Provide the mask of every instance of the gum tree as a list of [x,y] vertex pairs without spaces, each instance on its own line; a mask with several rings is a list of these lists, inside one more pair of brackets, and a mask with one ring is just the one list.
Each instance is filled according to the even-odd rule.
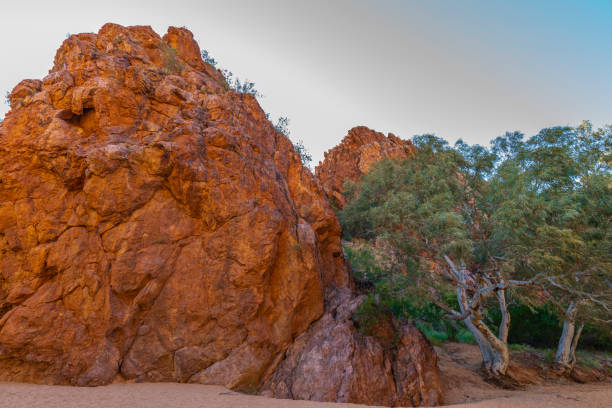
[[[414,158],[403,162],[383,161],[359,183],[347,185],[348,203],[340,214],[347,235],[369,240],[388,249],[403,266],[394,270],[413,275],[413,285],[405,285],[389,290],[388,295],[407,292],[427,293],[429,299],[447,312],[449,319],[462,321],[474,336],[482,354],[485,374],[498,378],[507,374],[509,359],[507,341],[511,318],[507,305],[507,296],[525,305],[539,305],[553,300],[563,310],[564,332],[560,341],[558,359],[560,364],[568,364],[574,354],[580,334],[584,311],[589,310],[591,317],[604,321],[609,314],[610,282],[610,234],[611,204],[609,166],[610,130],[592,131],[587,121],[576,129],[562,127],[545,129],[527,141],[516,131],[494,140],[490,149],[458,142],[453,150],[442,140],[430,135],[414,138],[417,153]],[[501,325],[494,329],[487,324],[486,311],[493,306],[500,309]],[[457,308],[445,301],[449,289],[455,292]],[[407,279],[391,279],[397,283]]]
[[585,323],[610,325],[612,316],[612,235],[611,231],[612,209],[612,175],[611,168],[612,130],[610,126],[594,130],[589,122],[584,122],[576,128],[556,128],[546,129],[528,142],[519,157],[527,179],[532,187],[538,190],[539,198],[546,209],[548,233],[540,247],[547,263],[543,266],[556,273],[546,278],[546,289],[550,294],[550,299],[559,307],[563,328],[554,361],[564,369],[571,370],[576,362],[575,351]]
[[[534,284],[541,276],[524,276],[520,279],[514,279],[510,263],[503,258],[491,242],[493,226],[490,215],[485,212],[490,189],[486,177],[493,168],[495,155],[480,147],[461,145],[456,149],[450,148],[445,141],[431,135],[424,135],[413,139],[417,152],[413,158],[403,161],[382,161],[357,184],[347,185],[348,203],[341,212],[342,223],[348,235],[373,241],[393,252],[395,259],[405,267],[396,269],[413,277],[413,284],[396,288],[387,295],[403,292],[419,292],[445,310],[449,319],[462,321],[477,341],[483,358],[483,368],[488,376],[495,377],[505,376],[509,363],[507,340],[510,318],[506,303],[506,292],[510,289]],[[492,304],[497,304],[503,316],[501,325],[497,331],[487,325],[484,312]],[[450,290],[455,292],[457,307],[453,307],[443,300]],[[407,282],[406,278],[395,281]]]

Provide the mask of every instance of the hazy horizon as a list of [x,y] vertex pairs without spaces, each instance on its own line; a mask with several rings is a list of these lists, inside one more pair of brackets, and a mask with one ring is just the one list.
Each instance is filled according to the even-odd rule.
[[[612,83],[609,79],[612,60],[612,2],[600,1],[475,1],[447,2],[435,0],[418,2],[396,0],[380,1],[354,0],[293,2],[283,1],[175,1],[170,4],[157,0],[128,2],[113,0],[84,7],[77,1],[42,2],[26,1],[4,5],[0,19],[0,32],[5,43],[0,89],[3,95],[24,78],[43,78],[51,67],[55,53],[68,33],[97,32],[106,21],[126,25],[150,25],[162,36],[169,26],[187,26],[203,49],[207,49],[219,63],[240,78],[252,80],[264,97],[258,101],[273,118],[288,116],[292,140],[302,140],[313,156],[313,165],[323,158],[323,152],[338,144],[349,129],[360,124],[407,139],[417,134],[434,133],[452,143],[460,138],[469,143],[485,144],[506,131],[519,130],[530,136],[542,128],[555,125],[576,125],[585,118],[597,126],[612,122]],[[0,118],[9,108],[1,103]]]

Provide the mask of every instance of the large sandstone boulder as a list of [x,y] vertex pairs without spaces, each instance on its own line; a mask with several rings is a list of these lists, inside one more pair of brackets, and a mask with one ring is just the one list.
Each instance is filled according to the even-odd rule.
[[[0,380],[79,385],[98,385],[121,380],[193,382],[224,385],[237,390],[256,391],[270,378],[279,378],[295,339],[308,332],[324,314],[325,301],[341,287],[350,292],[351,280],[342,255],[339,224],[316,179],[304,168],[290,141],[273,127],[253,96],[230,91],[221,73],[201,60],[199,48],[188,29],[170,28],[162,39],[148,27],[127,27],[107,23],[97,34],[74,34],[59,48],[50,74],[41,80],[24,80],[10,93],[11,110],[0,127]],[[409,371],[421,363],[437,371],[435,361],[419,358],[395,361]],[[351,396],[353,402],[367,402],[367,380]],[[296,392],[294,398],[313,398],[320,394],[315,383],[310,395]],[[417,400],[422,393],[407,385]],[[329,394],[329,401],[341,398],[335,394]]]
[[315,169],[316,176],[321,183],[325,191],[334,204],[341,209],[347,202],[342,194],[345,180],[356,181],[371,169],[374,164],[385,158],[394,158],[403,159],[411,157],[414,153],[415,148],[410,141],[401,139],[391,133],[387,136],[363,126],[351,128],[339,145],[324,153],[324,160]]
[[354,295],[346,288],[339,288],[329,296],[325,314],[308,331],[297,338],[274,374],[262,386],[262,393],[284,398],[307,399],[322,401],[356,402],[374,405],[399,406],[432,406],[440,403],[442,394],[436,354],[432,346],[421,332],[410,322],[394,324],[383,318],[375,329],[376,336],[365,336],[356,329],[352,316],[363,299]]

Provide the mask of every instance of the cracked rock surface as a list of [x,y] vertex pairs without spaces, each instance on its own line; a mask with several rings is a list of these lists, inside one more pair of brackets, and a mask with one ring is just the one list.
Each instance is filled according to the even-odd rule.
[[[229,90],[222,73],[201,60],[199,47],[188,30],[171,27],[162,39],[148,26],[125,27],[106,23],[98,33],[73,34],[59,47],[50,74],[41,80],[23,80],[10,94],[11,110],[0,125],[0,380],[56,384],[99,385],[117,381],[173,381],[223,385],[240,391],[257,391],[268,378],[277,378],[288,349],[324,315],[325,300],[340,287],[349,292],[352,282],[342,254],[340,225],[317,180],[304,168],[290,141],[274,129],[254,97]],[[351,400],[366,401],[366,384]],[[310,394],[294,393],[294,398],[313,398],[320,393],[314,388]]]
[[347,287],[336,289],[329,295],[325,314],[292,344],[286,353],[286,357],[280,364],[274,375],[263,384],[261,393],[284,398],[307,399],[321,401],[356,402],[374,405],[397,406],[431,406],[440,404],[442,392],[436,354],[433,348],[422,333],[410,322],[397,323],[382,317],[374,330],[374,336],[366,336],[357,331],[351,316],[364,298],[353,295]]
[[410,140],[403,140],[391,133],[386,136],[382,133],[375,131],[364,126],[358,126],[349,130],[346,136],[342,139],[341,143],[324,153],[324,160],[316,166],[315,173],[329,198],[340,209],[346,204],[346,200],[343,196],[344,182],[348,180],[356,182],[379,161],[386,158],[405,159],[411,157],[415,151],[415,147]]

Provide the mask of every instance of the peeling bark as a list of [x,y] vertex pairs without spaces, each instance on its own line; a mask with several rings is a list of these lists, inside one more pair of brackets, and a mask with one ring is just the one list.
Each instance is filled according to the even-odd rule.
[[[472,310],[470,314],[463,321],[466,326],[474,336],[481,352],[483,360],[483,367],[488,376],[493,377],[497,377],[505,375],[509,364],[509,353],[507,345],[507,339],[510,322],[510,315],[508,311],[505,299],[505,290],[501,289],[496,292],[502,315],[502,321],[500,327],[500,338],[496,337],[494,333],[490,330],[482,320],[482,314],[476,310]],[[466,273],[465,268],[457,268],[454,263],[447,259],[452,272],[458,281],[457,290],[457,297],[461,315],[465,314],[470,308],[467,298],[466,283],[465,277]]]
[[577,362],[575,354],[578,342],[581,334],[584,327],[584,323],[581,322],[578,327],[574,335],[572,342],[570,354],[570,358],[571,358],[570,362],[572,366],[573,367],[576,363]]
[[497,292],[497,296],[499,301],[501,316],[501,320],[499,330],[499,336],[500,340],[507,344],[508,335],[510,324],[510,314],[507,307],[505,295],[505,290],[501,290]]
[[491,360],[488,364],[484,363],[484,369],[488,376],[493,377],[499,377],[505,375],[509,364],[509,353],[507,344],[495,336],[495,334],[483,323],[481,315],[474,313],[471,318],[472,322],[487,340],[491,349]]
[[564,367],[570,367],[570,360],[571,348],[574,336],[575,330],[576,306],[576,302],[571,302],[566,312],[563,327],[562,333],[559,340],[557,351],[554,361]]

